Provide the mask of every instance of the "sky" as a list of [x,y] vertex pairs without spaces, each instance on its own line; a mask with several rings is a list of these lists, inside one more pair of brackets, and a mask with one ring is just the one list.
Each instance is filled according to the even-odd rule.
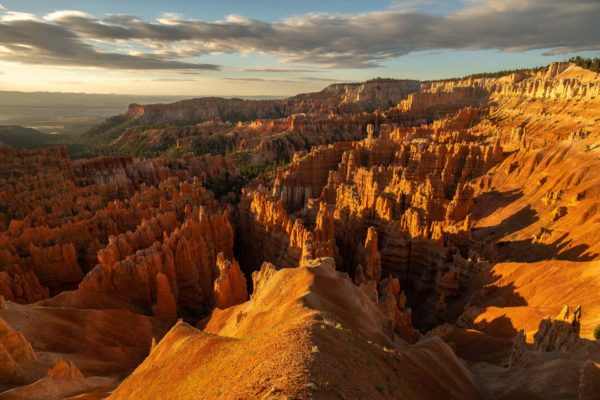
[[254,0],[186,1],[146,0],[0,0],[0,90],[111,93],[146,95],[227,96],[283,96],[318,90],[334,82],[355,82],[377,77],[435,79],[464,76],[471,73],[537,66],[579,55],[590,57],[600,57],[600,0],[345,0]]

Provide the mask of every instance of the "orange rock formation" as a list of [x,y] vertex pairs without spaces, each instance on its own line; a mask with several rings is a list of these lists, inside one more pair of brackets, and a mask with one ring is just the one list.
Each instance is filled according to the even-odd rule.
[[[332,259],[318,259],[301,268],[286,268],[276,271],[272,265],[265,263],[259,272],[254,274],[254,292],[251,301],[223,310],[215,309],[203,328],[209,335],[184,323],[175,325],[134,373],[111,395],[110,399],[148,399],[162,397],[176,398],[202,392],[205,397],[258,398],[270,395],[304,398],[330,398],[335,395],[353,398],[444,398],[449,391],[462,398],[478,398],[477,390],[468,371],[441,340],[433,338],[411,347],[395,345],[387,319],[371,301],[345,275],[335,271]],[[370,374],[363,374],[363,360],[368,354],[373,363]],[[429,381],[430,385],[419,387],[411,383],[415,379]],[[372,384],[373,380],[387,382],[379,388]],[[236,385],[229,384],[232,373],[236,378]],[[213,369],[221,373],[206,374]],[[334,365],[345,365],[344,371]],[[266,386],[257,382],[270,382]]]
[[[600,321],[600,180],[599,75],[572,65],[559,63],[545,69],[499,77],[428,82],[380,80],[359,85],[336,85],[318,93],[271,101],[199,99],[167,105],[132,105],[128,113],[111,121],[128,127],[113,145],[145,137],[156,149],[173,142],[192,148],[213,135],[248,153],[254,166],[291,157],[290,165],[254,179],[237,195],[215,198],[206,187],[239,174],[231,159],[221,156],[184,156],[176,160],[109,157],[71,161],[63,148],[23,151],[0,148],[0,342],[2,398],[34,399],[91,396],[125,399],[206,397],[211,398],[490,398],[594,398],[599,388],[600,345],[592,336]],[[150,122],[161,122],[161,128],[148,128]]]
[[235,260],[231,261],[227,260],[222,252],[218,254],[216,263],[219,273],[214,282],[215,304],[217,308],[224,309],[239,304],[247,300],[248,297],[245,277],[241,271],[239,265]]

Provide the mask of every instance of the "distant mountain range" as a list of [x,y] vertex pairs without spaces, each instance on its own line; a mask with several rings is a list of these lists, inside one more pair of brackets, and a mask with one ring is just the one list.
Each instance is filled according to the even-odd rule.
[[[0,91],[0,125],[18,125],[36,129],[44,133],[77,134],[83,133],[99,123],[107,117],[125,112],[132,103],[146,104],[159,103],[170,103],[189,98],[191,96],[154,96],[74,93]],[[254,96],[244,98],[260,100],[272,99],[277,97]]]

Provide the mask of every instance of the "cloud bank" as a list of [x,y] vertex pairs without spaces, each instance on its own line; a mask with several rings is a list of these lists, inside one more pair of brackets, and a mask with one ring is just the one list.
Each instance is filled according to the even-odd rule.
[[219,70],[219,65],[196,62],[198,58],[218,54],[274,54],[284,63],[308,65],[324,68],[375,68],[383,61],[418,51],[491,49],[510,52],[543,49],[549,54],[568,53],[587,50],[600,50],[600,0],[465,0],[464,8],[447,15],[428,13],[416,6],[406,7],[395,6],[385,11],[356,14],[332,14],[314,13],[297,16],[274,22],[261,21],[233,15],[219,21],[190,20],[175,14],[165,14],[154,22],[128,15],[110,15],[101,18],[77,11],[62,10],[41,17],[12,11],[0,11],[0,59],[25,63],[145,70]]

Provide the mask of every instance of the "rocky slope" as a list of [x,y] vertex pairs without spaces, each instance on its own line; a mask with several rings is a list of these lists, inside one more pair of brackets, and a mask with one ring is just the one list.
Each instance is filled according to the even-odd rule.
[[[284,157],[290,158],[295,151],[309,150],[312,146],[359,139],[369,123],[379,126],[382,122],[407,127],[429,124],[459,112],[463,121],[477,126],[477,134],[500,136],[508,151],[536,141],[538,146],[572,137],[581,138],[593,131],[596,118],[593,105],[599,89],[597,74],[566,63],[555,63],[547,69],[515,73],[499,78],[484,78],[429,82],[385,80],[375,80],[360,84],[346,84],[332,85],[320,92],[299,95],[287,99],[258,101],[235,99],[203,98],[169,104],[132,105],[127,113],[111,119],[88,135],[91,147],[101,144],[96,152],[118,154],[135,153],[139,155],[178,154],[189,150],[198,153],[221,153],[239,151],[251,153],[254,163],[262,164]],[[464,112],[471,107],[470,117]],[[554,134],[535,134],[542,131]],[[484,120],[475,122],[479,115]]]
[[[380,122],[363,141],[322,146],[296,156],[290,166],[269,183],[246,189],[242,198],[238,228],[242,264],[253,270],[265,259],[279,266],[303,264],[303,257],[322,248],[337,260],[336,267],[349,273],[355,283],[381,305],[388,275],[400,282],[390,315],[399,338],[410,341],[413,324],[423,332],[438,325],[429,335],[440,336],[453,345],[458,354],[468,360],[483,385],[485,398],[550,396],[538,376],[546,374],[563,383],[555,398],[575,393],[590,393],[587,374],[595,375],[593,363],[598,361],[598,345],[590,340],[597,324],[597,275],[600,226],[598,217],[600,132],[595,122],[598,115],[598,75],[570,65],[557,64],[544,71],[521,76],[423,84],[422,90],[386,113],[386,119],[409,113],[425,122],[443,114],[447,117],[410,129]],[[540,320],[558,313],[564,304],[580,305],[584,311],[575,336],[584,349],[559,354],[531,356],[534,369],[514,365],[510,371],[518,384],[502,378],[502,385],[491,384],[508,367],[512,340],[532,342]],[[572,362],[573,375],[556,376]],[[324,219],[330,236],[319,235]],[[526,382],[539,380],[529,388]]]
[[[230,158],[217,155],[140,159],[129,156],[71,160],[62,148],[39,150],[0,149],[0,350],[3,360],[0,399],[87,398],[141,399],[146,398],[470,398],[503,399],[516,398],[596,398],[600,371],[600,343],[592,335],[599,323],[600,203],[600,75],[569,64],[552,64],[549,68],[500,77],[426,82],[378,80],[359,85],[334,85],[319,93],[266,102],[203,99],[169,105],[134,106],[124,120],[136,122],[114,139],[113,145],[143,142],[156,151],[174,146],[199,152],[247,151],[252,166],[290,158],[289,164],[250,182],[241,192],[216,199],[207,187],[225,188],[240,173]],[[145,127],[147,121],[175,126]]]
[[[304,267],[277,269],[267,262],[253,276],[254,292],[249,302],[223,310],[216,310],[203,325],[203,332],[184,323],[175,325],[146,359],[109,398],[120,399],[187,398],[197,392],[208,398],[356,398],[382,399],[387,398],[477,398],[478,394],[470,374],[440,339],[433,338],[412,346],[395,344],[386,318],[369,298],[344,275],[335,271],[333,259],[314,259]],[[413,384],[414,380],[432,384],[420,388]],[[341,362],[345,367],[343,373],[338,367]],[[277,349],[275,355],[268,349]],[[235,379],[236,385],[227,384]]]
[[[118,374],[126,374],[143,359],[149,350],[152,338],[160,337],[179,315],[205,315],[215,303],[231,305],[246,300],[245,287],[238,271],[218,271],[217,260],[233,259],[233,230],[228,217],[228,207],[216,201],[203,184],[238,173],[231,161],[218,156],[188,157],[176,161],[105,158],[71,161],[62,148],[41,150],[22,150],[2,149],[2,175],[0,189],[2,195],[0,271],[0,318],[5,327],[2,334],[7,370],[1,383],[6,391],[0,398],[58,398],[92,392],[104,393],[116,387]],[[229,276],[231,296],[216,284],[224,279],[223,274]],[[52,365],[58,360],[70,363],[66,376]]]

